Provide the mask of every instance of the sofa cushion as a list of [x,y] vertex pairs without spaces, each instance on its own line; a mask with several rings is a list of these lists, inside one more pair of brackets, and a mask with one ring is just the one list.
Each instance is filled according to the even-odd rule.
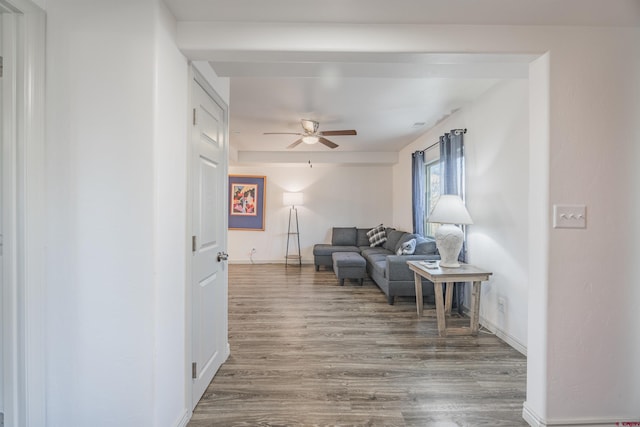
[[400,231],[393,229],[387,229],[387,239],[383,246],[386,249],[395,253],[397,248],[396,247],[401,238],[408,233]]
[[375,227],[366,233],[369,238],[370,246],[373,247],[382,245],[387,239],[386,235],[386,231],[383,225],[381,223],[379,226]]
[[315,244],[313,250],[314,256],[330,256],[336,252],[358,252],[359,248],[354,246],[350,246],[323,244]]
[[416,239],[414,238],[415,239],[410,239],[410,240],[401,244],[396,253],[398,255],[411,255],[414,253],[416,245]]
[[332,237],[331,244],[335,246],[356,246],[357,239],[356,238],[356,227],[334,227],[332,231]]
[[382,277],[386,277],[385,271],[386,269],[387,258],[388,254],[379,253],[375,254],[371,254],[365,257],[367,261],[375,271],[377,271]]
[[367,232],[371,230],[371,228],[357,228],[356,233],[357,233],[356,242],[356,246],[360,247],[365,246],[370,246],[369,236],[368,238],[367,233]]
[[361,255],[365,257],[366,258],[367,256],[375,254],[392,255],[393,253],[382,247],[366,247],[361,250]]
[[414,253],[416,255],[432,255],[437,253],[437,249],[435,240],[428,238],[424,238],[420,237],[422,238],[417,239],[416,246]]

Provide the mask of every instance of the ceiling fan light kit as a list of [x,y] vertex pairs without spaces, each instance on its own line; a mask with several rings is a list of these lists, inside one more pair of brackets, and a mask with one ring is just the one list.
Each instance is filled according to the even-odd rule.
[[263,134],[273,134],[300,135],[301,137],[286,148],[290,149],[295,147],[301,143],[312,145],[319,142],[332,149],[339,146],[323,136],[357,135],[356,130],[348,130],[318,131],[319,126],[319,122],[307,119],[301,119],[301,125],[304,131],[303,133],[281,132],[282,133],[274,132],[267,132]]
[[319,137],[314,135],[308,135],[302,137],[302,142],[310,145],[315,144],[319,142]]

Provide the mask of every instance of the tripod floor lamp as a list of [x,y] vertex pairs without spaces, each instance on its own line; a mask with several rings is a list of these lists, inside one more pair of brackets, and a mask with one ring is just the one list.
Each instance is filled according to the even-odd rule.
[[[285,265],[288,266],[290,260],[292,261],[297,260],[300,267],[301,265],[300,234],[299,229],[298,214],[296,206],[300,206],[303,205],[303,193],[293,193],[285,192],[283,195],[283,204],[286,206],[290,206],[287,239],[287,246],[285,258]],[[297,254],[290,254],[291,241],[292,237],[297,245]],[[293,224],[294,218],[295,220],[295,224]]]

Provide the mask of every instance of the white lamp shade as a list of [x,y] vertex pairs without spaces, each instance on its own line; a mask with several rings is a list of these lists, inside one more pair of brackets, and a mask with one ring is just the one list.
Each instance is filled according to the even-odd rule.
[[286,206],[299,206],[303,205],[304,197],[303,198],[303,193],[298,192],[296,193],[290,192],[287,192],[283,193],[283,204]]
[[456,195],[441,195],[435,206],[426,221],[433,223],[448,224],[474,224],[461,198]]

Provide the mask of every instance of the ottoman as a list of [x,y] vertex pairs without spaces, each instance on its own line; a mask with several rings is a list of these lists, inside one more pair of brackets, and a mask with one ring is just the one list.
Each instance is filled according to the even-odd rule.
[[366,261],[359,253],[353,252],[334,252],[332,255],[334,273],[340,281],[340,286],[344,285],[344,279],[358,279],[361,286],[366,273]]

